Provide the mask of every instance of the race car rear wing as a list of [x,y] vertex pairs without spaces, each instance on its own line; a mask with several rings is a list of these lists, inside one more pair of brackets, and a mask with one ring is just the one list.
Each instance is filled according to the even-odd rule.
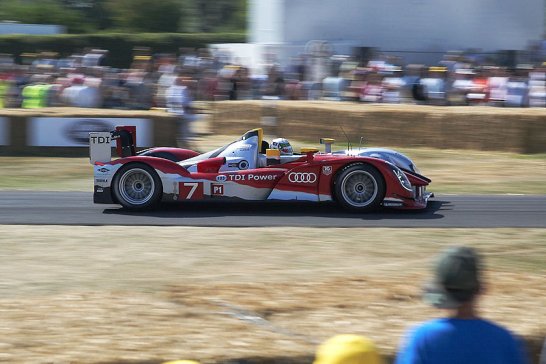
[[110,162],[112,157],[111,145],[112,141],[116,140],[116,149],[118,157],[126,157],[136,155],[135,140],[136,142],[136,126],[116,126],[116,130],[109,132],[90,132],[89,136],[90,156],[90,163],[94,165],[97,162],[103,163]]

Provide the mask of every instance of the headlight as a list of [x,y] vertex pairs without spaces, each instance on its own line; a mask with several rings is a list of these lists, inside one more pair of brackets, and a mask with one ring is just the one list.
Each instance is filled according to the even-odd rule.
[[402,171],[398,168],[395,166],[391,166],[394,173],[400,182],[401,185],[406,189],[410,191],[412,191],[412,187],[411,184],[406,176],[403,171]]

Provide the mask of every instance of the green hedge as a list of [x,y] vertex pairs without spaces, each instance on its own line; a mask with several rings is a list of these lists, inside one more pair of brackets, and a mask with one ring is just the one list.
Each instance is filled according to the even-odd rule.
[[201,48],[214,43],[240,43],[246,41],[246,35],[242,33],[212,33],[194,34],[172,33],[152,33],[124,34],[68,34],[45,36],[17,35],[10,35],[0,36],[0,49],[2,53],[14,54],[17,62],[22,61],[19,57],[21,53],[56,52],[64,57],[76,53],[82,52],[84,48],[91,47],[109,50],[107,64],[113,67],[124,68],[129,67],[132,57],[132,51],[134,47],[150,47],[153,53],[178,53],[179,48],[185,47],[196,48]]

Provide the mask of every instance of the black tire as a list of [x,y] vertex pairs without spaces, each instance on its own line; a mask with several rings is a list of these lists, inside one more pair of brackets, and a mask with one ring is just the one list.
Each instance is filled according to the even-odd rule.
[[362,212],[372,211],[378,208],[384,198],[386,189],[384,179],[380,172],[371,165],[363,164],[353,164],[342,169],[336,177],[334,189],[336,200],[342,207],[350,210]]
[[135,163],[124,166],[120,169],[114,178],[112,185],[114,196],[117,202],[125,208],[133,210],[143,210],[150,209],[156,206],[160,200],[162,195],[162,184],[160,179],[155,170],[146,164],[139,163]]

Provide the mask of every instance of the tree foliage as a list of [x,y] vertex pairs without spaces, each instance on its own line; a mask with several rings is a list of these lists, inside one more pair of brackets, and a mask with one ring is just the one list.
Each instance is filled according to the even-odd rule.
[[106,0],[61,0],[64,6],[72,10],[76,10],[82,14],[86,20],[88,22],[92,23],[95,28],[99,30],[106,30],[112,27],[113,23],[111,13],[107,7]]
[[86,33],[100,31],[143,32],[195,32],[200,33],[223,32],[243,32],[246,27],[246,6],[247,0],[0,0],[0,20],[18,21],[22,23],[43,24],[56,24],[66,26],[69,33]]
[[113,15],[114,23],[114,27],[124,30],[138,32],[174,32],[178,31],[178,27],[182,12],[180,2],[177,0],[109,0],[107,5]]
[[[183,0],[183,5],[186,17],[184,21],[192,23],[195,31],[207,33],[212,32],[233,31],[237,32],[242,31],[246,28],[246,0]],[[194,18],[188,20],[188,14]]]
[[51,24],[62,25],[66,27],[68,32],[73,33],[81,33],[95,30],[93,24],[85,19],[79,11],[68,8],[60,1],[52,0],[26,0],[22,1],[14,0],[2,0],[0,3],[0,20],[17,21],[22,23],[35,24]]

